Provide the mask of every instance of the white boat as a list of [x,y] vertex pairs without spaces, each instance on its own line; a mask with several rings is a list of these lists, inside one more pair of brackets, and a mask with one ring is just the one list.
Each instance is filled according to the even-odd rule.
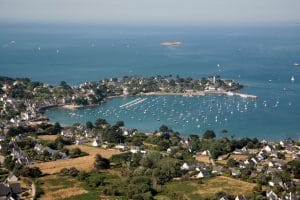
[[294,63],[293,65],[294,67],[298,67],[300,64],[298,63]]
[[293,75],[291,78],[292,83],[293,82],[295,81],[295,77]]
[[226,94],[229,96],[233,96],[234,95],[233,92],[227,92]]

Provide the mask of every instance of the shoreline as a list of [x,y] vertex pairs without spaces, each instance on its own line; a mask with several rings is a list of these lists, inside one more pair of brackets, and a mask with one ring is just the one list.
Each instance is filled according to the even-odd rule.
[[[191,92],[176,93],[162,92],[152,92],[136,95],[137,96],[187,96],[191,97],[196,96],[204,96],[209,94],[213,94],[231,96],[238,96],[242,98],[258,99],[256,98],[259,98],[255,95],[248,94],[236,92],[228,91],[223,91],[225,90],[220,91],[216,90],[217,91],[209,90],[203,90],[205,91]],[[123,96],[121,97],[125,97],[127,96]]]
[[120,98],[132,97],[153,96],[181,96],[188,97],[199,96],[203,96],[213,94],[217,95],[236,96],[243,98],[255,99],[259,98],[257,96],[253,95],[236,92],[228,91],[223,91],[214,90],[216,91],[210,90],[203,90],[205,91],[189,92],[183,92],[179,93],[173,92],[152,92],[134,95],[126,95],[110,96],[105,98],[101,104],[85,105],[64,104],[60,104],[47,106],[40,108],[39,107],[39,111],[43,113],[45,110],[53,108],[61,108],[71,110],[75,110],[81,108],[91,107],[96,106],[100,106],[104,103],[106,103],[109,99]]

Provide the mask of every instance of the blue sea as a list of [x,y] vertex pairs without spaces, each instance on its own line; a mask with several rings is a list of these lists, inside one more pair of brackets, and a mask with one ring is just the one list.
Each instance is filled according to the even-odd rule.
[[[87,24],[83,25],[57,24],[0,24],[0,75],[15,77],[28,77],[37,81],[41,81],[56,85],[63,79],[72,85],[77,85],[81,82],[99,80],[105,78],[133,75],[149,76],[156,75],[168,75],[198,78],[214,75],[219,75],[223,78],[235,80],[247,86],[242,92],[257,95],[259,99],[255,101],[234,97],[214,96],[198,97],[148,97],[142,102],[126,109],[120,106],[134,100],[134,97],[113,99],[103,106],[76,110],[53,109],[46,111],[51,121],[58,121],[65,125],[69,125],[78,122],[95,121],[98,117],[105,118],[112,123],[118,120],[124,120],[127,127],[139,129],[143,131],[152,131],[159,128],[160,124],[166,124],[183,135],[194,134],[201,134],[207,129],[214,129],[218,136],[223,129],[228,130],[228,136],[243,137],[254,137],[276,140],[289,137],[300,139],[300,67],[294,67],[293,63],[300,63],[300,24],[272,25],[210,25],[188,26],[103,25]],[[166,47],[159,44],[165,41],[183,41],[181,46]],[[290,81],[293,76],[296,81]]]

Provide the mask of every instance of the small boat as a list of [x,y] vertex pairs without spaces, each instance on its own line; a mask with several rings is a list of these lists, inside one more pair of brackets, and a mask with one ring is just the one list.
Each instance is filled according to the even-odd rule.
[[293,82],[295,81],[295,77],[293,75],[291,78],[292,83]]
[[300,65],[299,63],[293,63],[294,68],[295,67],[299,67]]

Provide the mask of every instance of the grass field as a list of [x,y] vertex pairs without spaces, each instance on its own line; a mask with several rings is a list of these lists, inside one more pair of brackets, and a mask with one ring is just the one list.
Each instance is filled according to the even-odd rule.
[[60,172],[61,169],[66,168],[75,167],[79,170],[84,171],[89,171],[93,168],[93,164],[95,159],[95,155],[98,154],[106,158],[110,158],[113,155],[123,153],[117,150],[104,149],[85,145],[72,145],[72,146],[67,147],[71,149],[77,147],[81,149],[83,151],[89,154],[88,156],[85,156],[72,159],[60,160],[47,162],[39,163],[35,163],[30,166],[37,167],[39,167],[41,171],[45,174],[54,174],[58,172]]
[[252,191],[256,184],[254,184],[239,180],[228,177],[222,176],[215,177],[205,180],[204,180],[202,184],[197,183],[197,180],[189,181],[175,181],[168,183],[165,187],[167,194],[162,194],[155,199],[161,200],[174,199],[179,199],[196,200],[206,198],[213,198],[215,194],[221,191],[225,192],[228,195],[233,195],[233,196],[241,194],[248,196],[252,194]]

